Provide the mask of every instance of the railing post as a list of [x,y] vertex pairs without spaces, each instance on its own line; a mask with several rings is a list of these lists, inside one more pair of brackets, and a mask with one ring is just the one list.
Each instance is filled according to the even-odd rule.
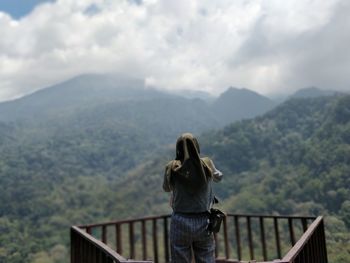
[[170,260],[169,249],[169,245],[168,228],[168,222],[167,217],[164,217],[163,220],[163,225],[164,241],[165,258],[165,262],[169,262]]
[[251,217],[249,216],[247,216],[247,225],[248,237],[249,245],[250,259],[253,260],[254,258],[254,250],[252,237],[251,222]]
[[237,254],[238,260],[241,260],[242,259],[241,250],[240,234],[239,223],[238,216],[234,216],[235,232],[236,240],[237,250]]
[[218,256],[219,248],[218,236],[217,233],[213,233],[214,237],[215,247],[215,258],[219,257]]
[[274,217],[274,226],[275,234],[276,246],[278,258],[281,258],[281,254],[280,239],[279,234],[278,221],[277,217]]
[[265,262],[267,259],[267,253],[266,246],[265,233],[264,222],[264,218],[260,216],[259,218],[260,228],[261,238],[262,248],[263,258]]
[[117,253],[122,254],[123,249],[122,248],[122,233],[121,224],[117,224],[115,225],[116,227],[116,249]]
[[70,262],[72,263],[76,263],[75,257],[76,253],[76,245],[77,247],[76,241],[75,234],[73,230],[73,228],[71,228],[70,231],[70,240],[71,244],[70,249]]
[[106,225],[103,225],[102,228],[102,242],[106,244],[107,244],[107,236]]
[[142,220],[142,249],[143,259],[146,260],[147,258],[147,239],[146,232],[147,234],[146,229],[146,221],[144,220]]
[[153,230],[152,228],[153,236],[153,245],[154,255],[154,259],[155,263],[158,263],[158,247],[157,230],[157,220],[155,217],[153,220]]
[[306,231],[308,226],[307,225],[307,219],[306,218],[302,218],[301,220],[302,222],[303,232],[305,232]]
[[134,242],[134,224],[133,222],[129,222],[129,249],[130,257],[131,259],[135,259],[135,255]]
[[323,259],[325,263],[328,263],[328,257],[327,253],[326,242],[324,226],[324,222],[323,217],[320,224],[320,225],[321,239],[320,239],[322,243],[323,251]]
[[293,220],[292,218],[288,218],[288,223],[290,235],[290,238],[292,246],[296,245],[295,244],[295,236],[293,226]]
[[317,235],[318,229],[315,234],[311,237],[311,249],[312,257],[315,261],[317,258],[317,257],[319,254],[317,250],[317,237],[318,239]]
[[227,221],[227,217],[225,216],[223,220],[224,234],[225,250],[225,255],[228,260],[230,257],[230,251],[228,235]]

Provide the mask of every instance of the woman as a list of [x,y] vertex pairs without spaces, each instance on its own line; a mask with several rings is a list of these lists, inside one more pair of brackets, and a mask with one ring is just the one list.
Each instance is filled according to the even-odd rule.
[[172,193],[171,204],[173,211],[171,222],[170,234],[171,252],[171,263],[190,263],[192,260],[192,250],[196,263],[215,263],[215,258],[214,253],[215,247],[213,234],[208,231],[209,217],[208,211],[210,210],[214,199],[211,183],[220,181],[222,177],[222,173],[216,169],[211,159],[207,157],[200,159],[200,148],[197,140],[191,133],[184,133],[178,139],[176,145],[176,158],[166,165],[163,186],[164,191]]

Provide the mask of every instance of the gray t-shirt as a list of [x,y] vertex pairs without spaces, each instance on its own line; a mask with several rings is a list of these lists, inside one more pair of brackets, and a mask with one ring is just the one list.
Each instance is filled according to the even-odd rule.
[[215,168],[214,164],[210,158],[204,158],[202,159],[211,171],[211,178],[208,178],[207,184],[198,187],[198,188],[189,190],[181,181],[182,180],[177,180],[176,175],[172,175],[169,167],[172,164],[168,163],[164,177],[163,189],[168,192],[172,191],[171,204],[174,212],[187,213],[198,213],[208,211],[210,210],[214,197],[212,186],[212,181],[217,182],[221,180],[223,175],[220,171]]
[[210,180],[208,184],[197,191],[192,193],[188,192],[183,186],[175,180],[175,184],[174,189],[172,193],[172,207],[174,212],[189,213],[193,213],[209,211],[214,197]]

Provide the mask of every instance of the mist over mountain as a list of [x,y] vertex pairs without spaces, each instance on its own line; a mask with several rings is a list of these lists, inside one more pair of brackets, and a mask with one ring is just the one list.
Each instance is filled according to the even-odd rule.
[[21,120],[49,117],[53,118],[64,115],[71,114],[78,110],[83,110],[108,103],[116,103],[131,100],[145,100],[155,98],[168,97],[168,95],[151,88],[146,88],[142,80],[132,78],[122,75],[82,75],[50,87],[38,91],[16,100],[0,103],[0,120],[6,121]]
[[[196,133],[209,129],[216,129],[230,123],[241,119],[254,117],[262,114],[273,107],[275,103],[265,97],[246,89],[238,89],[230,88],[218,98],[214,98],[209,94],[197,91],[180,91],[176,94],[164,92],[144,86],[143,81],[121,75],[83,75],[36,92],[16,100],[0,103],[0,121],[7,122],[23,122],[31,126],[35,123],[48,123],[52,126],[81,127],[88,123],[97,126],[105,122],[117,122],[127,127],[131,124],[141,128],[151,134],[159,127],[165,127],[172,131],[171,136],[175,136],[183,131],[190,131]],[[145,124],[149,129],[143,129]]]
[[183,97],[190,99],[200,99],[207,102],[211,102],[215,100],[216,98],[216,97],[204,91],[196,90],[192,90],[182,89],[184,90],[179,90],[169,91],[169,93]]

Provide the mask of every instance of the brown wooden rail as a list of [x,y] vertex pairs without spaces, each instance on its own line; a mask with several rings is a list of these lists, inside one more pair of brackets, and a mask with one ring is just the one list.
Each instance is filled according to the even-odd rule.
[[[218,262],[243,262],[247,261],[285,263],[327,263],[327,255],[325,241],[323,219],[320,217],[284,216],[227,214],[219,233],[215,235],[216,245],[215,254]],[[163,215],[136,219],[123,220],[97,224],[82,225],[78,227],[72,227],[72,263],[128,262],[125,257],[139,261],[132,262],[145,262],[149,260],[155,263],[161,263],[170,262],[170,250],[169,237],[170,215]],[[94,246],[105,252],[107,258],[116,257],[111,261],[80,261],[76,259],[83,256],[86,260],[90,255],[96,258],[95,254],[101,252],[94,252]],[[77,247],[83,247],[75,234],[82,236],[90,244],[85,246],[85,252],[80,248],[77,253]]]
[[327,254],[324,230],[324,225],[322,217],[318,217],[310,226],[307,230],[299,240],[293,247],[284,257],[282,260],[283,262],[294,263],[301,263],[305,262],[312,263],[328,263]]
[[128,260],[123,257],[114,251],[105,244],[99,240],[93,237],[81,229],[75,226],[71,227],[71,263],[151,263],[151,261],[146,261]]

